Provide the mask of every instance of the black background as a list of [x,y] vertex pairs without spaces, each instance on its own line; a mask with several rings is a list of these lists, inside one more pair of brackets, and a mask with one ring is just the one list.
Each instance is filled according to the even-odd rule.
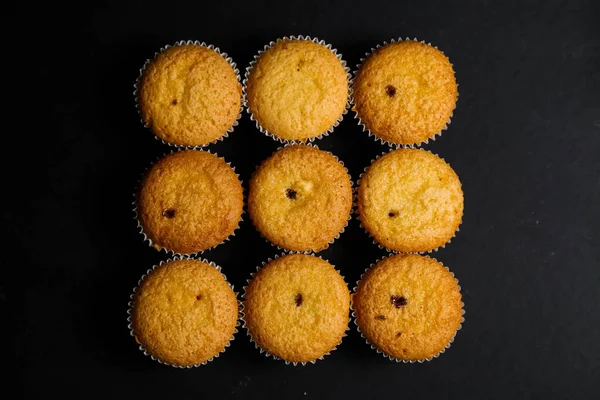
[[[315,2],[214,2],[180,2],[173,1],[61,6],[55,3],[5,11],[4,65],[12,68],[2,79],[9,89],[3,106],[2,223],[5,250],[0,285],[0,310],[18,373],[20,393],[29,398],[74,394],[79,398],[133,397],[156,398],[267,398],[271,397],[308,398],[593,398],[600,388],[600,179],[600,4],[589,1],[490,2],[321,1]],[[142,127],[133,102],[132,86],[144,61],[162,46],[187,38],[214,44],[232,56],[242,71],[261,47],[281,36],[299,34],[317,36],[334,45],[353,68],[368,49],[390,38],[410,36],[429,41],[443,50],[454,64],[461,94],[450,129],[426,147],[446,159],[460,175],[465,195],[465,220],[453,242],[436,254],[459,278],[466,306],[466,321],[450,350],[429,364],[395,364],[372,351],[353,328],[338,350],[318,364],[295,368],[259,355],[242,330],[222,357],[202,368],[179,370],[155,363],[139,351],[127,329],[126,313],[130,292],[143,272],[167,256],[146,246],[136,229],[131,208],[133,189],[145,167],[169,150]],[[239,291],[257,264],[276,254],[246,219],[233,240],[203,255],[218,263]],[[231,161],[246,183],[256,165],[279,146],[258,132],[245,113],[240,125],[229,138],[209,148]],[[333,134],[317,144],[341,157],[354,179],[385,148],[362,132],[350,114]],[[344,235],[322,254],[338,267],[352,287],[367,265],[384,255],[353,220]]]

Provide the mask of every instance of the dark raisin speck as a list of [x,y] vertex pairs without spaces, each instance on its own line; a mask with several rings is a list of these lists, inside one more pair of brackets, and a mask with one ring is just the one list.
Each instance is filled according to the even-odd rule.
[[387,85],[385,89],[386,93],[389,97],[394,97],[396,93],[396,89],[395,87],[391,85]]
[[291,189],[287,189],[286,192],[286,196],[288,199],[295,200],[296,198],[297,192],[295,190]]
[[295,303],[297,307],[301,306],[303,302],[303,298],[302,294],[298,293],[295,297]]
[[374,317],[376,318],[374,319],[379,320],[386,320],[386,317],[382,315],[378,315]]
[[174,217],[176,213],[175,209],[171,208],[169,208],[164,210],[163,211],[162,216],[170,219],[174,218]]
[[402,296],[398,296],[392,295],[391,298],[391,303],[397,308],[399,308],[407,304],[407,300]]

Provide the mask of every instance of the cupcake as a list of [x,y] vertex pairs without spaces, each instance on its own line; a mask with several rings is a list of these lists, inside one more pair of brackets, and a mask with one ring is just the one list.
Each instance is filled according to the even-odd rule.
[[205,151],[188,150],[169,154],[154,164],[143,179],[138,192],[136,212],[140,227],[152,246],[158,250],[164,249],[175,253],[188,254],[199,252],[220,244],[232,234],[239,224],[243,210],[243,192],[242,185],[235,172],[222,158]]
[[206,145],[223,137],[236,125],[241,109],[241,97],[242,91],[236,66],[226,54],[221,55],[213,46],[180,42],[183,44],[166,48],[145,66],[136,86],[138,106],[143,123],[151,129],[157,137],[172,145],[192,147]]
[[142,278],[132,297],[130,312],[131,332],[143,351],[162,363],[179,367],[189,367],[204,364],[216,357],[227,347],[235,332],[238,319],[238,303],[234,292],[218,268],[204,261],[192,259],[174,259],[158,266]]
[[421,252],[434,250],[450,241],[457,231],[462,219],[464,199],[460,181],[453,169],[442,159],[426,150],[405,148],[389,152],[373,162],[361,178],[358,187],[357,201],[359,218],[364,227],[377,243],[391,251],[406,252]]
[[275,245],[285,249],[297,251],[319,251],[325,249],[346,227],[352,208],[352,183],[347,171],[339,160],[329,153],[311,146],[301,145],[292,145],[280,149],[258,167],[251,180],[248,203],[249,214],[258,231],[268,240]]
[[437,356],[450,346],[464,319],[463,304],[461,300],[460,286],[452,273],[440,263],[431,258],[413,254],[399,254],[383,259],[365,273],[359,282],[352,299],[353,314],[359,330],[369,343],[378,351],[397,361],[412,362],[428,361]]
[[345,335],[349,320],[349,291],[343,277],[326,261],[318,257],[302,254],[290,254],[279,257],[265,265],[253,276],[245,290],[244,311],[245,326],[250,337],[260,349],[270,355],[295,364],[299,363],[314,362],[335,349]]
[[257,127],[267,134],[281,141],[302,141],[311,140],[329,132],[340,122],[348,104],[348,79],[347,68],[339,55],[322,41],[297,39],[293,37],[280,40],[265,47],[265,51],[259,54],[246,73],[245,85],[247,106],[252,119],[257,121]]
[[436,48],[418,41],[408,40],[387,44],[377,49],[366,58],[356,74],[353,89],[354,110],[364,128],[384,142],[400,145],[419,144],[433,138],[443,130],[449,122],[455,108],[458,94],[456,82],[452,65],[446,56]]

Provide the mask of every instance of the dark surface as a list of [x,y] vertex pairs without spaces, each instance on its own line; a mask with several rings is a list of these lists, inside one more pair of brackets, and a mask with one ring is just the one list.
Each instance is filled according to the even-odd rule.
[[[317,2],[311,3],[191,2],[186,5],[169,2],[64,7],[53,4],[4,13],[6,23],[18,26],[5,41],[5,63],[16,69],[3,78],[16,91],[5,98],[16,110],[3,113],[3,200],[4,262],[0,283],[0,310],[19,377],[19,390],[28,398],[45,398],[55,393],[89,399],[121,395],[128,398],[262,398],[286,396],[290,398],[514,398],[593,398],[600,388],[600,180],[600,5],[591,1],[518,3],[482,1],[453,5],[448,2]],[[293,34],[311,34],[332,43],[353,67],[368,49],[392,37],[418,37],[439,46],[454,63],[461,94],[450,129],[427,148],[447,159],[460,176],[466,197],[464,222],[454,241],[435,255],[455,272],[462,285],[467,319],[452,348],[435,361],[418,365],[395,364],[372,351],[353,328],[338,351],[315,365],[293,367],[261,356],[242,331],[222,357],[202,368],[182,370],[161,366],[139,352],[127,329],[126,312],[130,291],[144,271],[166,257],[143,243],[131,215],[132,190],[143,170],[169,148],[156,141],[140,122],[133,104],[132,87],[142,63],[162,46],[183,39],[196,39],[220,46],[244,69],[256,51],[272,39]],[[240,289],[257,264],[276,254],[246,219],[235,239],[203,255],[221,265],[231,282]],[[258,132],[245,113],[240,125],[228,139],[210,147],[235,165],[245,183],[257,164],[278,147],[276,143]],[[369,264],[383,255],[354,220],[338,241],[322,255],[341,269],[351,287]],[[344,160],[354,178],[385,148],[360,131],[354,119],[348,116],[334,134],[317,143]]]

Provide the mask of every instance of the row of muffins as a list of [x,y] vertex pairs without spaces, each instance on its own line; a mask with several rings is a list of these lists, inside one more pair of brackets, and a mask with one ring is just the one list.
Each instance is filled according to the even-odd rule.
[[[217,246],[234,234],[242,218],[244,199],[242,184],[234,170],[225,160],[207,151],[183,150],[166,155],[153,165],[145,175],[136,194],[135,211],[141,232],[154,248],[177,254],[195,254]],[[274,245],[284,250],[303,252],[318,252],[328,247],[345,229],[353,211],[353,190],[351,177],[341,161],[332,154],[313,146],[296,144],[284,146],[263,162],[253,174],[249,184],[248,209],[252,222],[261,235]],[[422,149],[400,148],[385,154],[373,162],[361,177],[356,192],[357,211],[361,223],[377,244],[391,251],[400,252],[424,252],[434,250],[450,241],[461,224],[464,203],[460,180],[451,167],[435,154]]]
[[316,256],[298,253],[284,254],[263,264],[252,276],[244,290],[242,307],[238,307],[237,295],[219,267],[205,260],[177,257],[157,266],[141,279],[130,303],[130,330],[143,352],[162,363],[177,367],[191,367],[206,364],[225,351],[236,333],[241,318],[251,340],[260,351],[268,356],[296,365],[316,362],[337,348],[348,330],[350,308],[358,329],[373,348],[393,360],[407,362],[422,362],[438,356],[450,346],[463,321],[463,306],[458,282],[445,266],[430,257],[414,254],[397,254],[383,259],[367,269],[351,295],[342,275],[327,261]]
[[329,133],[338,125],[352,103],[359,123],[369,134],[390,145],[419,145],[441,133],[450,121],[457,101],[458,93],[453,67],[447,57],[435,47],[416,40],[393,41],[377,48],[359,65],[353,80],[346,63],[332,46],[319,40],[301,36],[281,39],[267,44],[247,69],[242,87],[239,71],[232,59],[215,47],[196,42],[181,42],[163,49],[144,65],[135,86],[136,102],[143,122],[162,142],[179,147],[202,147],[226,137],[237,124],[244,104],[260,131],[283,143],[312,141]]
[[[459,286],[450,273],[434,260],[421,256],[395,256],[371,269],[383,273],[368,272],[354,295],[355,315],[359,329],[375,349],[397,360],[421,361],[439,354],[450,343],[463,318]],[[434,250],[451,239],[462,218],[463,196],[457,175],[441,158],[423,150],[397,149],[376,160],[362,177],[356,196],[360,221],[375,241],[392,251],[419,252]],[[248,207],[253,223],[265,238],[283,249],[308,252],[325,249],[345,227],[352,211],[352,181],[338,158],[311,146],[285,146],[261,164],[251,179]],[[220,244],[238,227],[244,205],[241,184],[233,169],[223,160],[205,151],[184,151],[168,155],[155,164],[146,175],[136,196],[136,211],[140,227],[155,248],[183,254],[196,253]],[[260,130],[285,143],[315,139],[348,96],[349,72],[340,56],[323,42],[300,39],[270,43],[249,68],[244,85],[246,106]],[[439,131],[430,116],[448,121],[456,101],[456,86],[451,65],[438,49],[413,40],[382,47],[365,61],[355,82],[355,109],[363,127],[390,143],[411,144],[428,140],[423,132]],[[190,148],[207,144],[190,142],[199,133],[218,135],[232,121],[225,134],[237,123],[233,87],[240,89],[236,66],[226,55],[219,60],[213,47],[181,43],[158,54],[143,70],[136,91],[142,119],[164,142]],[[265,265],[251,281],[249,288],[262,302],[246,299],[245,320],[249,335],[261,350],[292,363],[314,361],[335,348],[330,345],[339,334],[345,302],[342,287],[329,287],[323,282],[341,282],[318,271],[319,258],[308,256],[277,268]],[[214,342],[199,346],[201,341],[217,337],[224,346],[233,317],[212,316],[230,322],[221,333],[196,331],[198,324],[215,326],[215,321],[193,320],[197,304],[216,301],[209,290],[197,294],[195,302],[189,302],[204,273],[191,267],[178,284],[177,273],[157,279],[143,279],[132,303],[132,333],[143,349],[157,359],[176,366],[198,365],[214,357]],[[395,126],[386,115],[392,112],[403,116],[402,124]],[[326,306],[328,295],[338,293],[337,307]],[[163,352],[165,348],[178,349],[192,359]],[[234,85],[222,62],[227,62],[237,80]],[[185,261],[177,260],[160,267],[160,271],[178,270],[167,266]],[[345,107],[326,132],[331,131],[345,112]],[[346,75],[344,93],[338,62]],[[179,323],[176,335],[168,329],[173,322]],[[455,295],[449,297],[436,291],[441,287]],[[289,333],[301,334],[303,328],[309,329],[295,341]],[[211,94],[198,103],[198,93]],[[433,264],[438,265],[438,273],[429,273]],[[396,137],[385,137],[383,132],[395,132]],[[385,306],[398,310],[389,316]],[[405,289],[393,291],[402,281]],[[225,309],[234,310],[228,299]],[[287,316],[295,315],[295,326]],[[387,331],[400,327],[394,335]],[[403,182],[394,181],[400,173]],[[368,313],[378,308],[376,316]],[[325,284],[326,291],[316,289]],[[217,297],[232,298],[221,293]],[[347,328],[348,305],[345,310]]]

